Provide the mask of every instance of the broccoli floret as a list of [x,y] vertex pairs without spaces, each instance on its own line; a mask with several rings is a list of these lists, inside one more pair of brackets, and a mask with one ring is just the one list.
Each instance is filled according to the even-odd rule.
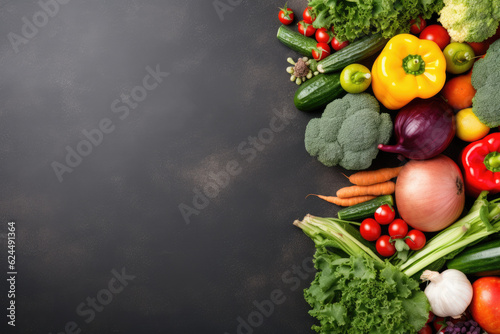
[[476,93],[472,100],[472,110],[479,120],[491,128],[500,126],[500,98],[498,94],[500,90],[500,84],[498,80],[500,73],[500,39],[491,44],[484,58],[477,60],[472,71],[471,82],[476,91]]
[[341,99],[337,99],[327,105],[322,117],[313,119],[307,124],[305,136],[305,146],[308,153],[312,156],[317,157],[320,162],[329,167],[339,165],[349,170],[360,170],[368,168],[378,153],[378,144],[386,144],[390,138],[393,126],[390,115],[386,113],[380,114],[380,107],[378,101],[372,96],[366,93],[359,94],[348,94]]
[[443,0],[444,6],[440,13],[439,21],[445,29],[446,28],[450,36],[454,41],[461,42],[481,42],[494,35],[499,25],[500,17],[500,0]]

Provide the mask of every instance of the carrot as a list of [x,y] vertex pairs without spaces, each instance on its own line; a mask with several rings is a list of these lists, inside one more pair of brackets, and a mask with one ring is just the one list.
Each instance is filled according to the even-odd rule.
[[397,176],[402,168],[403,167],[387,168],[383,168],[378,170],[368,171],[363,171],[355,173],[348,177],[349,181],[354,184],[361,186],[361,185],[365,186],[372,185],[383,182],[388,181],[393,178]]
[[448,81],[442,89],[441,94],[450,106],[455,109],[459,110],[467,108],[472,106],[472,99],[477,91],[474,88],[471,83],[471,78],[472,70],[467,74],[458,76]]
[[350,206],[368,201],[377,197],[378,196],[360,196],[348,198],[341,198],[333,196],[327,196],[314,194],[310,194],[305,197],[312,196],[316,196],[328,202],[335,204],[339,206]]
[[395,183],[391,181],[387,181],[385,182],[379,183],[372,185],[362,186],[354,185],[356,186],[345,187],[340,189],[336,192],[336,196],[340,198],[348,198],[357,196],[374,195],[378,196],[383,195],[388,195],[394,193],[395,189]]

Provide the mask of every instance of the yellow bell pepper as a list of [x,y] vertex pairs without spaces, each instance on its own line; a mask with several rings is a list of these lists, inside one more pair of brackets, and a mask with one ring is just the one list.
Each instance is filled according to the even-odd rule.
[[443,53],[439,47],[435,42],[421,39],[409,34],[399,34],[390,39],[382,51],[373,64],[372,73],[372,88],[375,96],[386,108],[394,110],[401,108],[415,98],[429,98],[435,95],[441,90],[445,83],[446,77],[446,62]]

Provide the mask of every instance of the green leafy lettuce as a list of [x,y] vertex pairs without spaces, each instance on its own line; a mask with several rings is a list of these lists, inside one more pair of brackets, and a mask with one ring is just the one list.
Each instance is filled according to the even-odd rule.
[[359,254],[348,257],[343,257],[329,251],[324,247],[318,247],[315,256],[315,265],[317,273],[310,287],[304,291],[305,298],[312,308],[308,313],[321,323],[312,327],[317,333],[389,333],[394,334],[415,333],[425,325],[430,307],[424,292],[420,290],[418,282],[404,274],[398,269],[387,262],[381,263],[368,256]]
[[352,41],[362,36],[380,32],[386,38],[390,38],[399,33],[408,33],[410,30],[410,21],[420,16],[427,20],[435,13],[439,12],[444,7],[443,0],[407,0],[403,1],[399,0],[309,0],[309,4],[316,15],[316,19],[312,25],[316,28],[324,27],[328,28],[333,26],[338,39]]
[[318,320],[320,325],[313,325],[313,329],[320,333],[329,334],[340,333],[378,333],[405,334],[416,333],[426,324],[430,307],[427,298],[416,280],[411,278],[387,261],[381,260],[372,249],[373,245],[362,238],[358,230],[352,226],[352,222],[331,218],[324,218],[308,215],[301,221],[297,220],[293,223],[314,241],[316,248],[314,262],[317,273],[310,287],[304,291],[305,298],[312,308],[309,313]]

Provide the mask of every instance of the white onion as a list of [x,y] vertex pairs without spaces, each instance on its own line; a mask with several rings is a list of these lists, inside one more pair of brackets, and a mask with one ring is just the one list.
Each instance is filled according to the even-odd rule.
[[427,160],[411,160],[403,167],[397,179],[395,193],[396,206],[401,217],[407,223],[414,228],[426,232],[430,232],[442,230],[454,222],[461,215],[465,202],[463,178],[460,170],[454,161],[443,155],[431,159]]

